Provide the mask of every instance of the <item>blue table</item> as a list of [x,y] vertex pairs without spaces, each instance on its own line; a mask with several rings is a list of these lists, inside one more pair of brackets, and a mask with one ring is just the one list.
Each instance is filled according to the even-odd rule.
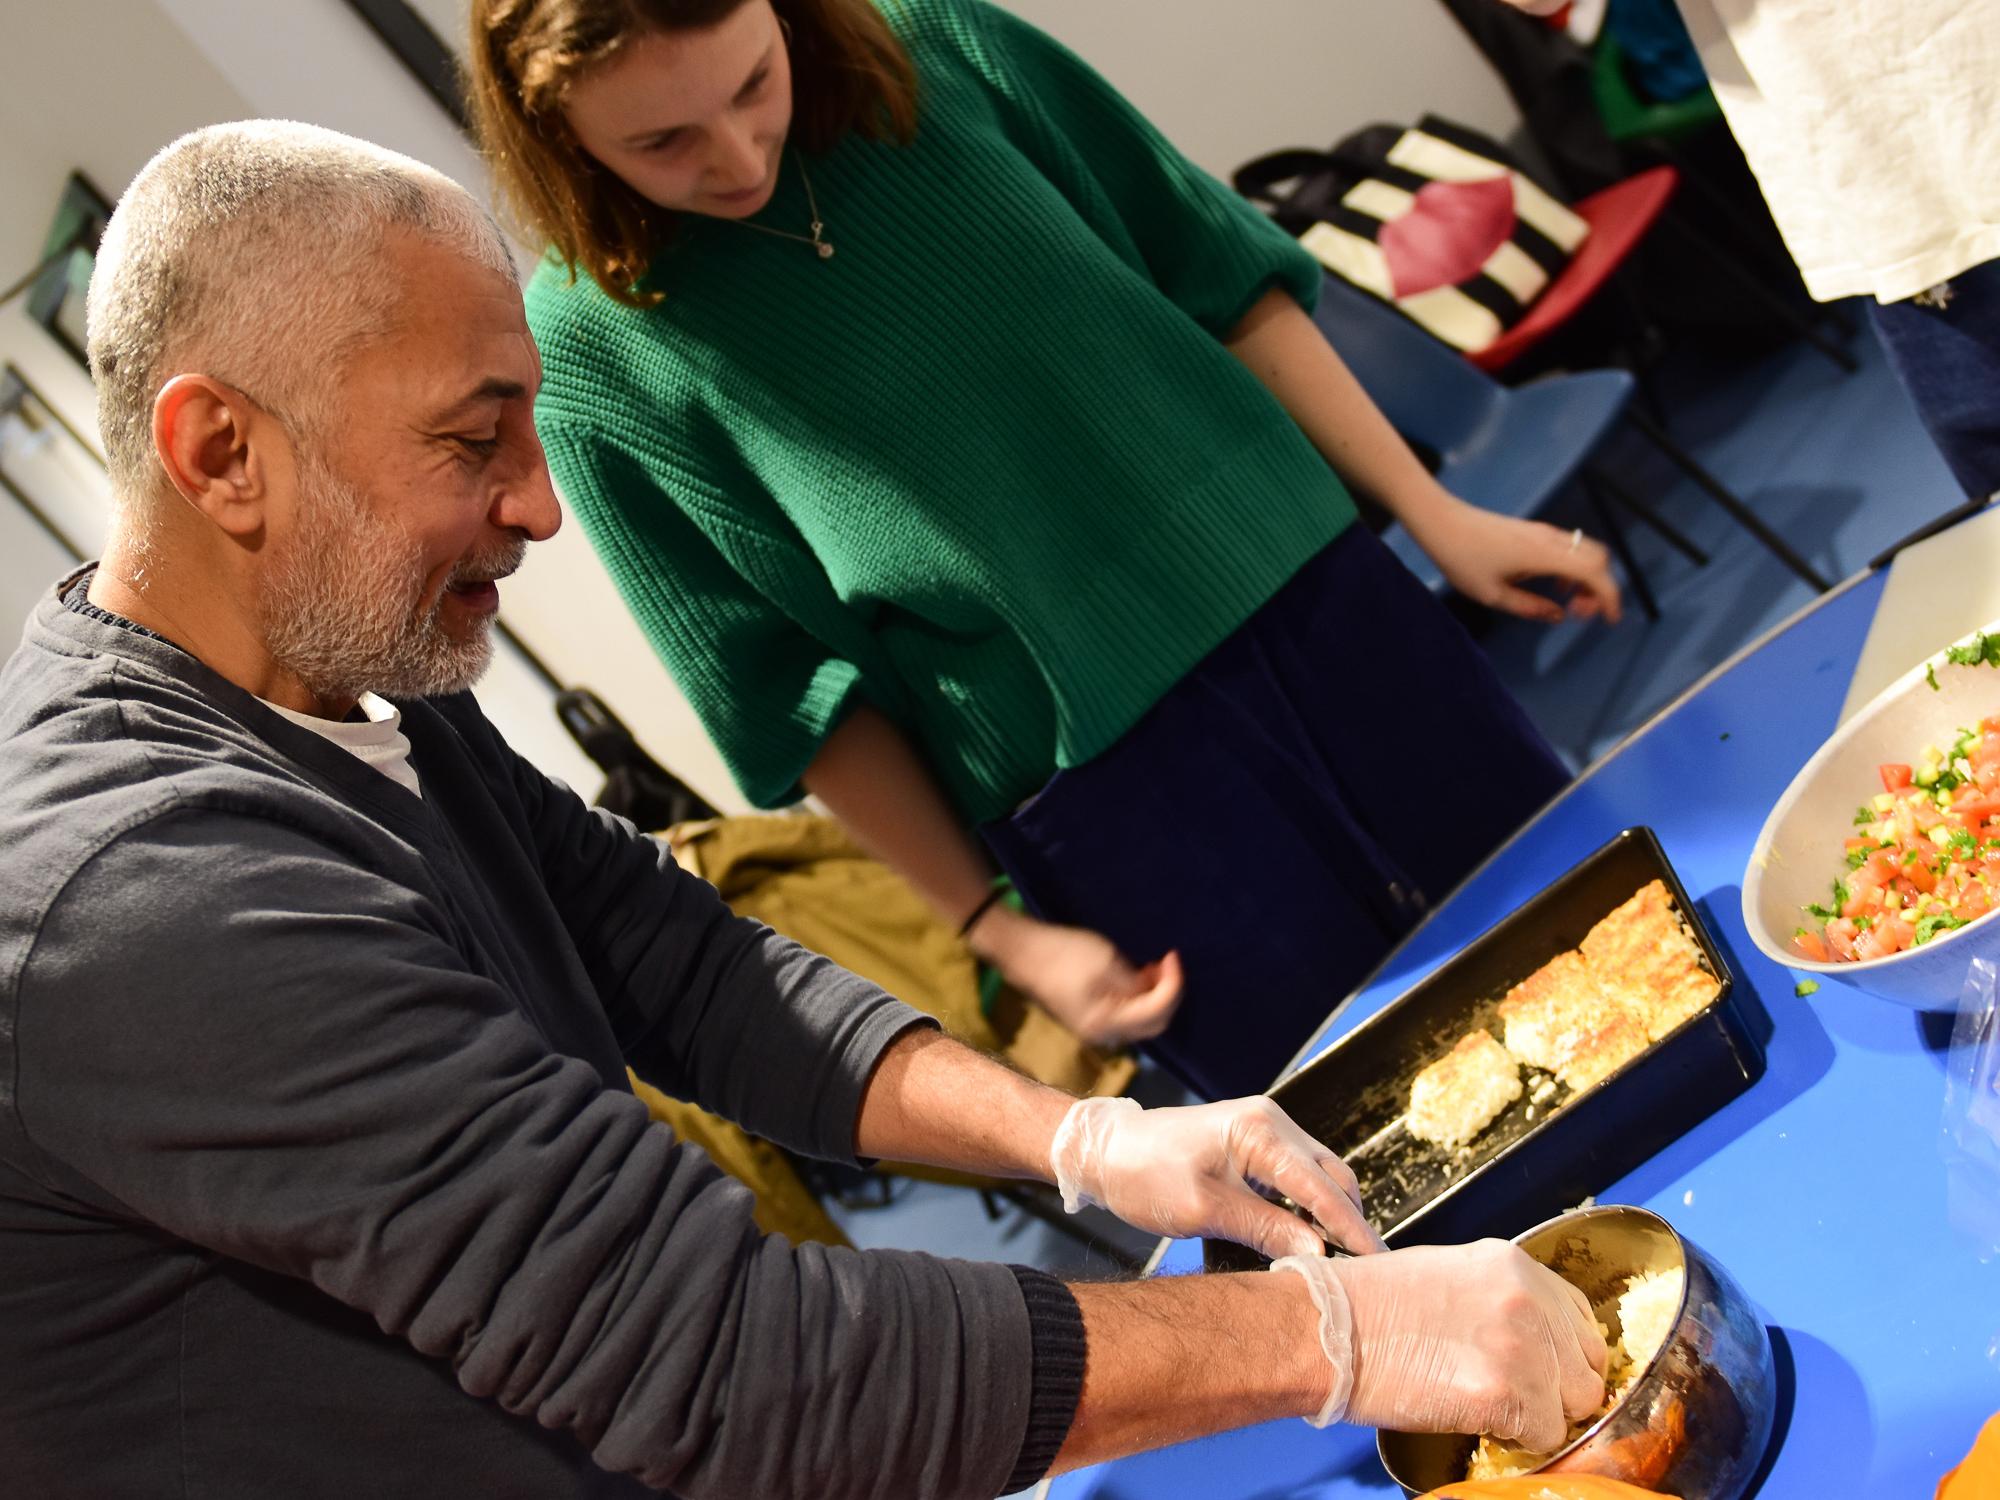
[[[1625,826],[1651,825],[1747,992],[1769,1017],[1768,1071],[1751,1089],[1601,1194],[1600,1201],[1641,1204],[1658,1212],[1729,1267],[1772,1324],[1790,1409],[1779,1411],[1778,1454],[1760,1492],[1764,1500],[1902,1500],[1926,1497],[2000,1405],[2000,1263],[1981,1263],[1991,1244],[1952,1224],[1940,1138],[1951,1011],[1924,1015],[1829,984],[1807,1000],[1794,996],[1794,975],[1763,957],[1745,936],[1739,883],[1761,821],[1805,758],[1832,730],[1883,586],[1880,573],[1853,582],[1737,657],[1597,766],[1476,873],[1330,1021],[1310,1052],[1346,1033]],[[1319,1432],[1289,1420],[1077,1472],[1051,1485],[1051,1500],[1312,1500],[1401,1494],[1376,1461],[1373,1432],[1345,1428]],[[1199,1246],[1183,1241],[1166,1250],[1162,1272],[1198,1270]]]

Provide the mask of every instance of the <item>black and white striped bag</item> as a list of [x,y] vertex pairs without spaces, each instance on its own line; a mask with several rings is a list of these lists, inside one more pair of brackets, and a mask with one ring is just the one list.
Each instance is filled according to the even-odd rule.
[[1273,152],[1239,168],[1233,179],[1238,191],[1259,202],[1331,271],[1396,307],[1445,342],[1469,354],[1487,348],[1520,319],[1588,236],[1588,225],[1554,195],[1530,178],[1499,145],[1476,131],[1427,115],[1414,128],[1372,125],[1325,152],[1300,150]]

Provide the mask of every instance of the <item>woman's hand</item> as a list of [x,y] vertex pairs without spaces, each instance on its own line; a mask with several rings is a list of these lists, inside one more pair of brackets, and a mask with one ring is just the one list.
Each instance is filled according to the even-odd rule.
[[1611,575],[1607,548],[1593,539],[1540,522],[1496,514],[1439,491],[1437,499],[1414,515],[1402,515],[1403,524],[1461,594],[1483,605],[1526,618],[1555,623],[1564,619],[1566,606],[1520,585],[1531,579],[1551,579],[1566,588],[1568,615],[1579,618],[1598,617],[1616,624],[1622,613],[1620,590]]
[[1268,389],[1352,490],[1377,502],[1410,532],[1457,590],[1477,602],[1529,618],[1559,622],[1564,606],[1519,585],[1542,577],[1565,584],[1569,614],[1618,620],[1621,600],[1603,546],[1540,523],[1509,518],[1469,505],[1442,488],[1380,411],[1327,340],[1287,292],[1275,288],[1260,299],[1224,341],[1228,348]]
[[998,904],[984,913],[965,936],[974,952],[997,968],[1012,985],[1033,999],[1090,1044],[1112,1046],[1149,1039],[1164,1031],[1181,1001],[1182,967],[1176,952],[1144,967],[1134,967],[1105,937],[1087,930],[1048,923]]

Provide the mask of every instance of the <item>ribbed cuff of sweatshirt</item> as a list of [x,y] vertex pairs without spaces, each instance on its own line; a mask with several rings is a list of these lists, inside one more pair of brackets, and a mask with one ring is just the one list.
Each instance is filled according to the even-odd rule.
[[1003,1493],[1013,1493],[1038,1484],[1052,1465],[1070,1430],[1081,1395],[1085,1365],[1086,1340],[1080,1308],[1071,1290],[1058,1279],[1033,1268],[1015,1265],[1009,1267],[1019,1284],[1029,1314],[1032,1352],[1030,1411],[1017,1463]]

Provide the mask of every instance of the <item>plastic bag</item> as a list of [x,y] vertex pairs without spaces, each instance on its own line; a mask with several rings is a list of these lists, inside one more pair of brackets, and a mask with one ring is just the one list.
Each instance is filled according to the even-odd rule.
[[2000,972],[1990,959],[1974,959],[1960,997],[1951,1048],[1946,1060],[1946,1079],[1940,1150],[1947,1166],[1949,1215],[1953,1226],[1977,1239],[1983,1259],[2000,1253],[2000,993],[1996,993]]

